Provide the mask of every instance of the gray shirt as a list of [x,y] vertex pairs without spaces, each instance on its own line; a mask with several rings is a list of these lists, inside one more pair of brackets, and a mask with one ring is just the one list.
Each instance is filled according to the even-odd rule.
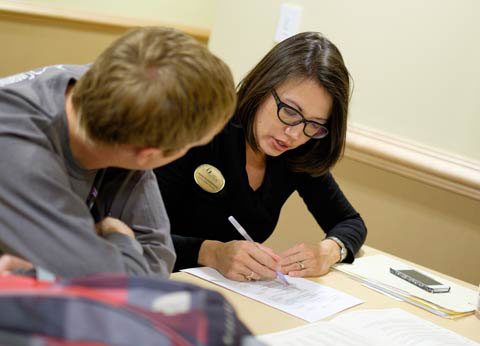
[[0,79],[0,252],[21,256],[35,264],[61,276],[83,275],[101,272],[125,272],[134,274],[157,273],[165,277],[172,271],[175,255],[170,234],[169,222],[154,174],[146,170],[130,189],[116,217],[134,229],[136,240],[117,232],[103,238],[95,234],[94,220],[85,202],[97,172],[83,169],[74,159],[70,150],[65,109],[65,93],[68,83],[76,81],[89,67],[84,66],[56,65]]

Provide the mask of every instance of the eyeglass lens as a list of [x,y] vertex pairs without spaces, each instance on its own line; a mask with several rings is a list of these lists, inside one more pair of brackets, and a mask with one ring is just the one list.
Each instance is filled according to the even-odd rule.
[[[280,120],[287,125],[295,126],[303,122],[304,119],[302,115],[295,110],[291,108],[283,106],[278,111],[278,115]],[[329,133],[326,127],[316,123],[312,122],[305,121],[304,132],[307,136],[318,139],[323,138]]]

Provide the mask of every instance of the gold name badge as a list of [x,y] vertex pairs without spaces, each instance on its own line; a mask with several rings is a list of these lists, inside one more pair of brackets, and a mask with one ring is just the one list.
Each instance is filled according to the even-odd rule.
[[195,169],[194,174],[194,179],[197,184],[204,190],[211,193],[217,193],[223,189],[225,185],[225,180],[221,172],[215,167],[211,165],[207,164],[202,164]]

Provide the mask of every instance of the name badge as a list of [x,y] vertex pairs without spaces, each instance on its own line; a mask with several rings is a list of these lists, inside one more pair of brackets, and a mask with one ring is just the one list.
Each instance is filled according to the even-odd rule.
[[194,174],[194,179],[197,184],[205,191],[212,193],[217,193],[223,189],[225,185],[225,179],[220,171],[215,167],[209,164],[202,164],[195,169]]

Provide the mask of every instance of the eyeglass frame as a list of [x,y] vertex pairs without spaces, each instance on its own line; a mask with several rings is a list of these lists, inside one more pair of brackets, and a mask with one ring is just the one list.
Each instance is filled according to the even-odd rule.
[[[271,92],[273,96],[277,106],[277,117],[283,124],[291,126],[296,126],[302,123],[304,124],[303,133],[308,137],[314,139],[322,139],[328,136],[329,132],[328,128],[324,125],[312,120],[307,120],[303,114],[298,110],[282,101],[275,90],[276,89],[272,89]],[[287,108],[291,110],[300,115],[301,119],[292,123],[288,123],[283,120],[280,116],[280,110],[283,108]],[[319,137],[313,137],[307,134],[305,131],[308,123],[312,123],[323,128],[326,132],[325,136]]]

